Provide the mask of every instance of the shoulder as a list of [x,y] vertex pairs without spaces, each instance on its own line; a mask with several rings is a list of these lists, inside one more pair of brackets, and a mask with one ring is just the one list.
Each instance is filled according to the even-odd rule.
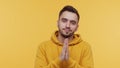
[[38,46],[38,48],[43,48],[47,45],[46,44],[50,42],[49,40],[45,41],[42,41]]
[[87,42],[85,41],[83,41],[80,43],[83,48],[86,49],[91,49],[91,45]]
[[48,41],[44,41],[39,44],[38,47],[38,48],[42,49],[40,48],[45,48],[50,44],[53,42],[50,40],[46,40]]

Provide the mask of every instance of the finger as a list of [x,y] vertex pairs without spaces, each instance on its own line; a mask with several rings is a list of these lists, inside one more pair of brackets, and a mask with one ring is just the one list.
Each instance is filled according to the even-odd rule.
[[65,60],[68,60],[69,56],[68,49],[68,39],[67,37],[64,41],[65,51]]
[[69,51],[67,47],[66,49],[65,56],[65,60],[68,60],[69,58]]
[[64,44],[63,47],[65,53],[67,49],[68,51],[68,39],[67,37],[64,41]]
[[65,56],[66,46],[64,45],[61,52],[60,58],[62,61],[65,60]]
[[64,41],[64,45],[68,45],[68,39],[67,37]]
[[64,60],[68,57],[66,57],[66,53],[68,49],[68,39],[67,37],[64,41],[62,50],[60,58],[62,59],[60,60]]
[[64,59],[65,55],[63,54],[61,54],[60,59],[63,61],[65,58]]
[[63,61],[65,58],[65,51],[62,51],[60,57],[61,60]]

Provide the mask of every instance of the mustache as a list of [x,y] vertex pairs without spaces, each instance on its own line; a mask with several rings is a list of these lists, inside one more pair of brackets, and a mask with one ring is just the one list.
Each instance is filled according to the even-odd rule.
[[63,28],[63,30],[70,29],[68,30],[73,31],[69,28],[71,27],[65,27],[67,28]]

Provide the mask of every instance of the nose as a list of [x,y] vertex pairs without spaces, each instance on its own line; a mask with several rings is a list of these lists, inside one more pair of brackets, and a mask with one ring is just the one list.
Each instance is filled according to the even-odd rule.
[[70,23],[69,20],[66,24],[66,27],[70,27]]

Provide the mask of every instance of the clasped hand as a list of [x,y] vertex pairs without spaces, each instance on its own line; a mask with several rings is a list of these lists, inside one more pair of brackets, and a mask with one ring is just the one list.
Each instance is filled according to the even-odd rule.
[[69,59],[69,55],[68,44],[68,39],[67,37],[64,41],[62,51],[60,56],[60,60],[64,61]]

